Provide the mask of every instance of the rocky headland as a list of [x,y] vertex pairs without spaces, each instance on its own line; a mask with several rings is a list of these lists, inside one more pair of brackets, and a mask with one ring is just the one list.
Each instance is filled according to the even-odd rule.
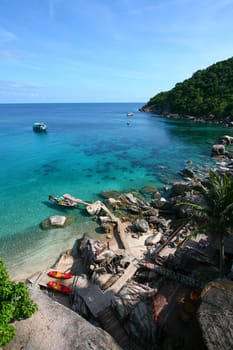
[[138,110],[141,112],[152,113],[160,116],[161,117],[169,119],[178,119],[189,120],[189,121],[202,123],[220,125],[227,127],[233,127],[233,122],[231,117],[229,116],[222,118],[220,118],[212,114],[208,115],[201,115],[197,116],[188,114],[178,113],[172,113],[166,110],[157,109],[157,107],[153,106],[154,105],[150,106],[145,105]]
[[233,114],[232,103],[233,89],[232,85],[233,67],[233,57],[226,60],[218,62],[204,69],[196,71],[190,78],[178,83],[169,91],[163,91],[152,97],[141,109],[141,111],[150,112],[172,118],[181,118],[196,121],[208,123],[223,124],[227,126],[233,126]]

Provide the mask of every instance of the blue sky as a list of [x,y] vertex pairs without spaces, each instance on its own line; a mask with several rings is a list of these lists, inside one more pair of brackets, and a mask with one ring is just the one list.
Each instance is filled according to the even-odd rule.
[[158,92],[171,89],[176,83],[188,78],[198,69],[203,69],[216,62],[233,56],[233,0],[92,0],[1,0],[0,19],[0,103],[37,102],[146,102]]

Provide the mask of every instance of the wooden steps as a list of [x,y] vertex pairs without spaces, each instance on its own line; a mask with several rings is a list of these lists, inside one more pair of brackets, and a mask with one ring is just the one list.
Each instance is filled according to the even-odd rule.
[[135,349],[135,344],[134,347],[128,335],[123,327],[121,322],[120,321],[115,315],[114,311],[111,306],[110,306],[98,313],[98,319],[103,329],[109,333],[118,343],[122,348],[122,349],[127,350]]

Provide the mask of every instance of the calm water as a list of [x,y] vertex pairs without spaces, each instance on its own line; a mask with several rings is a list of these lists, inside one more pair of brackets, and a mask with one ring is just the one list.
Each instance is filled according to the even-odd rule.
[[[48,194],[58,195],[67,192],[87,201],[99,199],[100,191],[113,189],[123,191],[138,190],[146,185],[153,185],[161,188],[175,179],[179,179],[178,171],[186,166],[186,161],[192,159],[194,166],[202,165],[208,167],[210,163],[210,143],[229,131],[217,127],[187,122],[167,120],[137,111],[144,103],[116,104],[26,104],[0,105],[0,124],[1,148],[0,152],[1,168],[0,176],[1,190],[0,212],[1,216],[0,252],[13,278],[21,278],[35,271],[47,268],[55,261],[61,251],[71,248],[77,238],[85,232],[95,232],[96,224],[84,213],[82,208],[71,210],[64,210],[52,205],[48,200]],[[39,223],[54,214],[75,215],[75,222],[65,229],[41,230]],[[48,134],[37,134],[32,131],[32,126],[35,121],[44,121],[48,126]],[[128,111],[134,111],[134,117],[125,116]]]

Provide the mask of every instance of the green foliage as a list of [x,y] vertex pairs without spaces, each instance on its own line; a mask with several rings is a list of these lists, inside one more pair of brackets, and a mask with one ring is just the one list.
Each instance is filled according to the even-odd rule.
[[217,173],[211,170],[209,173],[209,179],[208,186],[203,186],[202,184],[194,186],[195,191],[201,194],[204,201],[202,205],[198,203],[190,202],[186,203],[198,211],[204,216],[205,224],[201,227],[195,233],[202,230],[203,227],[207,232],[211,236],[215,239],[219,239],[220,245],[220,276],[223,276],[224,250],[224,238],[227,234],[232,233],[233,227],[233,177],[226,174],[223,176],[218,175]]
[[21,282],[17,283],[10,280],[8,273],[1,258],[0,259],[0,346],[5,345],[10,342],[15,334],[15,329],[10,323],[16,320],[24,319],[30,317],[37,309],[37,305],[30,299],[29,294],[28,288],[25,284]]
[[11,325],[5,324],[1,324],[0,322],[0,345],[3,346],[7,344],[11,341],[15,334],[15,328]]
[[233,228],[233,177],[226,174],[223,176],[218,175],[217,173],[211,170],[209,174],[209,184],[207,188],[201,185],[193,187],[198,192],[203,196],[205,205],[199,207],[199,211],[203,211],[208,219],[209,229],[210,234],[216,235],[220,232],[225,232],[225,234]]
[[203,117],[208,117],[211,115],[217,119],[221,119],[227,117],[231,120],[233,120],[233,58],[216,63],[206,69],[197,71],[191,78],[186,80],[182,83],[177,83],[173,89],[169,91],[160,93],[151,98],[145,107],[149,107],[160,114],[165,113],[176,113],[182,115],[189,115]]

